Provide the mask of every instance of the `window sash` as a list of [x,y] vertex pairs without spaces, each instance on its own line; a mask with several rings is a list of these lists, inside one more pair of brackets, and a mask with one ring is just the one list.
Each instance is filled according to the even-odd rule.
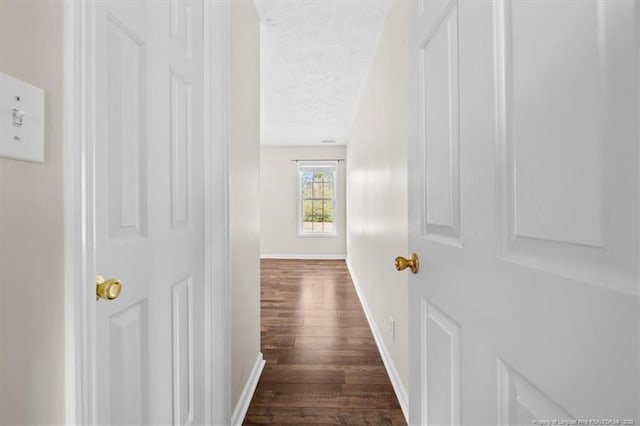
[[[337,169],[337,161],[317,162],[298,162],[298,234],[308,236],[335,235],[337,218],[336,215],[336,199],[337,185],[336,181]],[[321,202],[323,206],[322,216],[324,217],[324,203],[331,203],[333,222],[324,221],[318,222],[312,221],[311,230],[309,230],[309,225],[305,226],[304,215],[305,209],[305,202],[311,202],[312,206],[312,217],[316,215],[313,211],[315,202]],[[331,180],[322,179],[318,181],[312,178],[309,182],[304,179],[304,173],[314,173],[316,172],[331,173]],[[314,193],[315,185],[320,185],[323,195],[326,190],[326,186],[330,185],[332,196],[319,197]],[[304,197],[305,186],[310,184],[310,196]],[[324,227],[330,227],[327,232]],[[320,230],[315,230],[316,227],[320,227]]]

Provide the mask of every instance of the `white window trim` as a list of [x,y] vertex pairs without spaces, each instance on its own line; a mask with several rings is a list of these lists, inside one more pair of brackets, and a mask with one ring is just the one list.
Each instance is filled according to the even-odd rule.
[[[337,230],[339,223],[339,206],[338,201],[339,197],[338,166],[338,161],[334,160],[327,160],[305,161],[301,160],[297,162],[296,174],[297,184],[297,236],[303,238],[336,238],[338,234]],[[315,168],[333,169],[333,179],[334,189],[333,193],[334,227],[334,232],[317,232],[315,233],[303,231],[302,209],[302,186],[301,171],[304,169],[312,169]]]

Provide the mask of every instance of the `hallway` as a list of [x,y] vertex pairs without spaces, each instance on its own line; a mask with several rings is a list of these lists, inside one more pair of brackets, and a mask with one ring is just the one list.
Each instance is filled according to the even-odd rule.
[[402,425],[405,421],[344,261],[338,260],[261,260],[261,346],[266,364],[245,419],[245,425],[260,424],[349,424]]

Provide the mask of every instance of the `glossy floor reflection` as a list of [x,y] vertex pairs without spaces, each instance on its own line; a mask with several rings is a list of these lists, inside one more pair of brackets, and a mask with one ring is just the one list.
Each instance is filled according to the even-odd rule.
[[297,424],[406,425],[405,421],[385,369],[344,261],[274,260],[262,260],[261,321],[261,345],[266,364],[245,419],[245,425],[264,424],[276,425]]

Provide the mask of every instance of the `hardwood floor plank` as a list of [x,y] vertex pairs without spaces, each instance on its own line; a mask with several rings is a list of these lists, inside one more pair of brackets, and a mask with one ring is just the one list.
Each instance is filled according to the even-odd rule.
[[348,385],[328,383],[262,383],[258,385],[251,403],[259,406],[306,407],[310,406],[319,407],[350,408],[399,408],[392,386],[383,384],[362,384]]
[[384,367],[377,365],[367,366],[359,365],[315,365],[311,364],[291,365],[270,364],[265,366],[261,378],[262,382],[289,383],[327,383],[350,384],[363,384],[367,383],[376,384],[391,384]]
[[296,338],[292,336],[264,336],[261,341],[261,345],[263,350],[272,349],[290,349],[295,347],[296,343]]
[[329,336],[322,337],[296,336],[294,344],[296,348],[305,349],[319,349],[332,348],[353,349],[378,350],[374,340],[370,338],[348,337]]
[[[323,349],[305,350],[297,349],[291,350],[288,349],[284,350],[275,350],[278,352],[277,359],[277,364],[314,364],[337,365],[363,365],[368,366],[375,365],[379,365],[383,362],[376,350],[337,350],[333,349],[329,350]],[[274,350],[265,350],[270,352]]]
[[368,323],[365,317],[342,318],[334,317],[311,317],[307,318],[306,316],[302,318],[304,326],[321,326],[344,327],[349,327],[353,326],[360,327],[368,327]]
[[345,311],[354,311],[360,313],[362,309],[359,302],[339,301],[335,301],[335,308],[327,308],[327,303],[319,302],[311,302],[293,303],[286,301],[270,301],[261,303],[261,309],[290,309],[294,306],[296,309],[308,311],[310,310],[335,312],[336,310]]
[[294,425],[333,424],[368,425],[406,425],[405,421],[344,261],[272,260],[262,260],[261,265],[261,345],[266,364],[250,405],[244,424]]
[[301,326],[305,324],[305,317],[291,317],[287,318],[277,317],[261,317],[261,324],[262,328],[268,327],[289,326]]
[[332,366],[329,368],[325,365],[294,365],[296,366],[273,364],[265,366],[261,378],[262,383],[323,383],[346,384],[346,373],[345,368]]
[[314,425],[387,425],[393,426],[406,424],[402,413],[395,409],[341,409],[310,407],[301,408],[267,407],[256,407],[247,416],[245,425],[303,425],[307,426]]
[[301,336],[348,337],[369,337],[373,340],[373,335],[368,327],[343,327],[321,326],[264,326],[260,328],[265,334],[275,336]]

